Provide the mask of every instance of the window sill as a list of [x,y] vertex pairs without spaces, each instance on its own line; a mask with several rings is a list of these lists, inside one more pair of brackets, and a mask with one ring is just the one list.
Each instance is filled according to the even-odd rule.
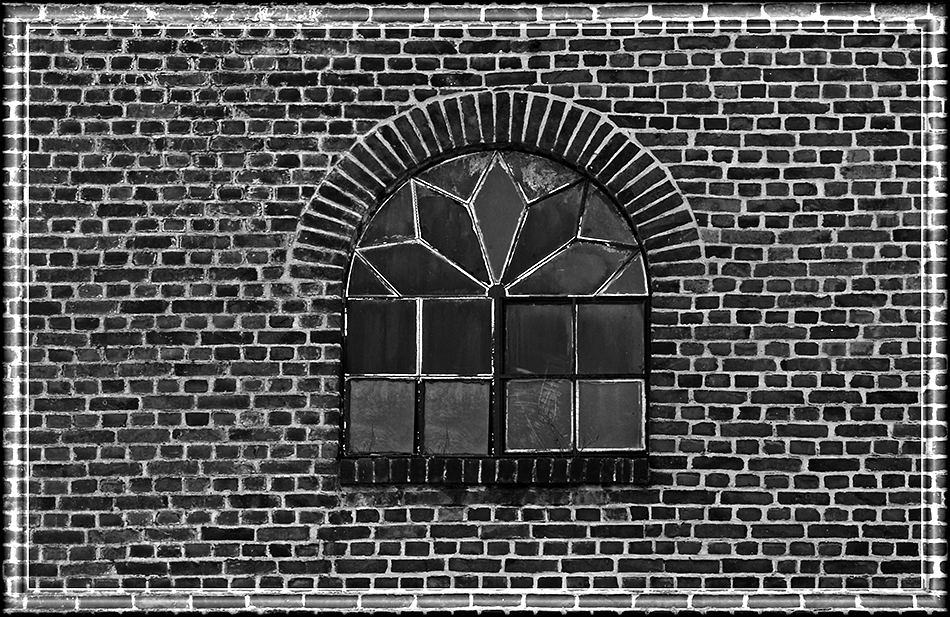
[[380,485],[384,484],[453,485],[557,486],[587,484],[622,484],[645,485],[648,481],[648,459],[644,453],[619,456],[547,456],[543,455],[496,457],[438,457],[398,456],[346,457],[340,459],[340,480],[342,485]]

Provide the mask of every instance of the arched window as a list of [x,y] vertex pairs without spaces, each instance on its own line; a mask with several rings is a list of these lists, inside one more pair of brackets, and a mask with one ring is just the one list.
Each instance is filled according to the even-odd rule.
[[649,285],[641,245],[627,216],[602,189],[581,173],[546,158],[517,151],[486,151],[463,155],[428,168],[397,187],[368,222],[356,246],[347,281],[345,307],[343,456],[409,457],[594,456],[644,452],[648,370]]

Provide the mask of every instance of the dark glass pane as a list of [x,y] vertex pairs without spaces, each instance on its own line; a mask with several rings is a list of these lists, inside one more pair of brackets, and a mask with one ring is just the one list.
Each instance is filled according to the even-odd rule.
[[434,455],[457,454],[480,454],[484,455],[488,453],[488,429],[490,402],[490,384],[486,382],[429,381],[424,384],[424,453]]
[[506,308],[506,327],[505,340],[506,346],[505,371],[510,374],[567,374],[572,372],[572,330],[572,306],[566,303],[549,305],[537,304],[509,304]]
[[556,256],[519,282],[508,287],[509,293],[518,295],[551,294],[594,294],[631,254],[629,250],[622,250],[602,244],[575,241]]
[[412,453],[414,436],[415,382],[410,381],[355,379],[348,382],[349,418],[347,425],[347,452],[352,453]]
[[581,223],[580,236],[586,238],[623,243],[633,246],[637,244],[629,225],[615,205],[596,187],[591,186]]
[[411,184],[406,183],[384,203],[370,221],[360,241],[358,246],[369,246],[406,240],[415,238],[415,226]]
[[416,311],[415,300],[352,300],[347,303],[346,315],[345,366],[346,373],[395,374],[415,374],[416,356]]
[[643,260],[641,254],[638,253],[603,290],[602,294],[620,294],[643,295],[647,295],[647,279]]
[[361,249],[361,253],[401,295],[476,295],[486,293],[486,289],[470,278],[443,258],[421,244],[413,243],[407,243],[391,246],[369,249]]
[[644,448],[643,383],[639,381],[611,382],[589,381],[579,380],[577,384],[578,390],[578,449],[640,449]]
[[573,182],[580,180],[580,176],[575,172],[552,160],[520,152],[504,152],[504,157],[513,176],[529,201],[533,201]]
[[385,286],[381,280],[363,260],[358,254],[355,254],[352,262],[347,291],[347,295],[364,296],[389,296],[393,295]]
[[524,206],[523,200],[513,182],[500,164],[496,162],[489,171],[485,181],[475,198],[473,206],[492,272],[495,280],[499,280]]
[[571,382],[567,380],[514,380],[506,383],[506,449],[511,450],[568,450],[571,446],[571,426],[572,404]]
[[644,368],[645,349],[644,344],[644,309],[642,304],[577,304],[577,369],[579,374],[609,374],[642,373]]
[[490,282],[480,244],[475,232],[471,215],[464,205],[419,184],[417,188],[417,203],[421,236],[440,253],[486,284]]
[[492,305],[490,299],[480,300],[423,300],[422,319],[422,373],[470,375],[491,372],[492,327],[491,322]]
[[573,187],[555,194],[527,208],[526,215],[517,239],[513,255],[505,273],[504,282],[508,283],[533,266],[544,257],[575,237],[582,203],[584,184],[578,184]]
[[492,159],[493,153],[489,152],[480,152],[455,158],[440,164],[422,173],[418,177],[424,181],[459,197],[464,201],[469,200],[476,185],[481,175]]

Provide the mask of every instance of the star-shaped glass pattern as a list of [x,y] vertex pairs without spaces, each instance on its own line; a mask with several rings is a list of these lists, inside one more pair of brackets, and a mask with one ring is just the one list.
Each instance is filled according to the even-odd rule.
[[484,296],[493,285],[503,286],[506,296],[565,295],[591,296],[610,295],[642,295],[647,293],[646,274],[639,244],[626,217],[598,186],[567,167],[544,158],[514,151],[466,154],[434,166],[403,184],[382,204],[361,235],[350,272],[347,292],[351,296]]

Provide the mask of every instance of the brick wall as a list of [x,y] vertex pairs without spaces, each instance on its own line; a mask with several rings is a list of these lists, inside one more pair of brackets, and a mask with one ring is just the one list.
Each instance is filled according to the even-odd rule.
[[[943,85],[925,68],[945,65],[942,9],[932,6],[776,4],[773,8],[672,5],[446,8],[349,7],[291,10],[108,7],[19,7],[5,26],[24,55],[28,102],[28,258],[29,400],[21,436],[28,454],[29,586],[45,590],[297,590],[442,588],[841,591],[911,590],[928,585],[945,547],[928,534],[928,490],[943,479],[925,475],[934,446],[925,436],[944,434],[924,389],[945,383],[922,370],[939,350],[926,343],[927,325],[945,319],[944,278],[923,277],[922,265],[945,240],[943,212],[927,208],[943,190]],[[649,485],[557,488],[344,486],[339,483],[340,289],[349,247],[366,210],[321,212],[318,189],[326,174],[382,122],[446,96],[484,92],[552,96],[600,115],[650,152],[670,175],[692,218],[694,258],[674,266],[654,265]],[[321,231],[321,215],[336,245],[320,248],[305,274],[288,267],[302,225]]]

